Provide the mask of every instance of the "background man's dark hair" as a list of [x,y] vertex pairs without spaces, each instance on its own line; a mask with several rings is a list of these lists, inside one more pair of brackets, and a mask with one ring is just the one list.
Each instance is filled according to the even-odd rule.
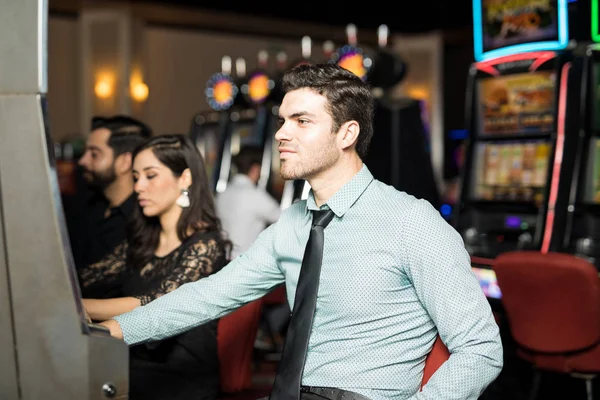
[[246,174],[250,171],[252,165],[257,164],[260,166],[262,163],[264,148],[257,146],[245,146],[240,149],[238,154],[234,157],[233,161],[239,173]]
[[113,149],[114,157],[124,153],[133,152],[139,145],[152,136],[152,131],[149,126],[134,118],[123,115],[118,115],[110,117],[103,117],[97,116],[92,119],[91,129],[94,130],[104,128],[109,130],[111,134],[107,144]]

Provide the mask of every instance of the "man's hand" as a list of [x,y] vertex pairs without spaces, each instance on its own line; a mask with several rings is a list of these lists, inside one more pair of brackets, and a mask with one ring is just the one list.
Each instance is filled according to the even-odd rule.
[[110,319],[111,320],[107,320],[100,323],[99,324],[109,329],[111,336],[118,339],[123,340],[123,333],[120,327],[120,326],[116,320]]

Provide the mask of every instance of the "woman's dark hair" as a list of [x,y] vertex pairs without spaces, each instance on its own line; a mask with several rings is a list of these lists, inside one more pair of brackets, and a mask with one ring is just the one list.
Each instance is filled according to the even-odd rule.
[[[195,232],[200,231],[218,231],[228,255],[232,244],[222,236],[221,223],[216,214],[214,198],[206,173],[204,160],[197,148],[193,144],[191,139],[184,135],[159,135],[151,138],[138,147],[133,153],[133,160],[143,150],[150,149],[159,161],[171,170],[175,177],[180,177],[187,167],[191,171],[192,182],[189,191],[190,206],[183,209],[177,225],[177,235],[182,242],[190,236],[189,232],[190,228]],[[159,243],[159,236],[161,228],[158,217],[148,217],[143,214],[140,206],[136,205],[131,219],[128,225],[128,246],[127,263],[133,267],[142,268],[151,260]]]
[[295,90],[305,88],[312,89],[327,99],[327,109],[333,120],[332,130],[335,134],[346,121],[354,120],[359,123],[360,129],[355,148],[360,158],[364,160],[367,154],[373,134],[374,100],[369,85],[353,73],[336,64],[301,64],[286,71],[282,79],[282,88],[285,93]]

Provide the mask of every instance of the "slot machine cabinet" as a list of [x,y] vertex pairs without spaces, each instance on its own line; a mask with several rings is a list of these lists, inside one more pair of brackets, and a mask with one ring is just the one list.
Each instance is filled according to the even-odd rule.
[[460,179],[460,189],[451,223],[463,237],[475,273],[493,308],[501,310],[501,295],[492,266],[496,256],[507,251],[525,249],[547,252],[556,249],[555,240],[566,227],[567,203],[575,157],[575,148],[580,127],[580,92],[582,71],[580,34],[581,2],[558,0],[500,2],[493,0],[473,0],[474,62],[469,69],[466,97],[466,126],[468,134],[465,144],[464,162]]
[[578,133],[576,122],[579,111],[577,97],[582,64],[568,52],[531,52],[512,55],[474,64],[469,76],[470,110],[468,119],[471,135],[468,146],[458,210],[454,224],[463,237],[466,247],[472,257],[491,260],[501,253],[518,249],[548,251],[554,230],[564,226],[566,210],[564,194],[569,192],[570,179],[563,177],[571,167],[573,150]]
[[239,88],[239,93],[235,97],[234,102],[228,113],[229,120],[224,138],[219,171],[217,173],[216,193],[220,193],[225,190],[233,172],[232,158],[237,155],[241,147],[247,145],[264,147],[263,165],[258,185],[266,190],[271,171],[272,153],[272,143],[268,134],[273,116],[267,101],[275,83],[263,67],[269,53],[259,52],[259,67],[246,76],[246,68],[245,59],[239,58],[236,62],[238,80],[236,84]]
[[206,171],[212,188],[215,193],[222,168],[226,166],[228,174],[228,165],[222,165],[224,159],[223,154],[225,147],[229,146],[228,135],[230,124],[229,110],[233,105],[240,89],[231,75],[232,65],[231,57],[223,56],[221,62],[221,71],[212,75],[206,83],[206,87],[204,92],[206,100],[211,109],[207,112],[198,113],[192,118],[190,130],[190,137],[204,158]]
[[106,330],[97,325],[86,323],[63,215],[52,143],[48,130],[47,111],[47,33],[48,3],[42,0],[21,0],[17,2],[3,1],[0,16],[0,50],[4,56],[0,60],[0,171],[0,349],[0,397],[4,399],[128,399],[128,372],[129,350],[123,342],[112,338]]
[[553,246],[555,250],[571,253],[588,260],[600,270],[600,47],[597,43],[587,47],[584,61],[581,94],[584,103],[582,107],[582,125],[578,138],[575,164],[572,177],[573,185],[570,192],[567,208],[568,212],[564,231],[556,236]]

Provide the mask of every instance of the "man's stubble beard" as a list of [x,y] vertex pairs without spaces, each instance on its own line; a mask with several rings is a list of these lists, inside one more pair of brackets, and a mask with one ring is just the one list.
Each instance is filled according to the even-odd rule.
[[308,179],[312,176],[329,168],[334,165],[339,159],[339,155],[334,151],[329,151],[322,149],[316,156],[309,165],[302,163],[296,163],[295,167],[290,166],[286,170],[286,160],[281,160],[279,173],[283,180],[297,180]]

